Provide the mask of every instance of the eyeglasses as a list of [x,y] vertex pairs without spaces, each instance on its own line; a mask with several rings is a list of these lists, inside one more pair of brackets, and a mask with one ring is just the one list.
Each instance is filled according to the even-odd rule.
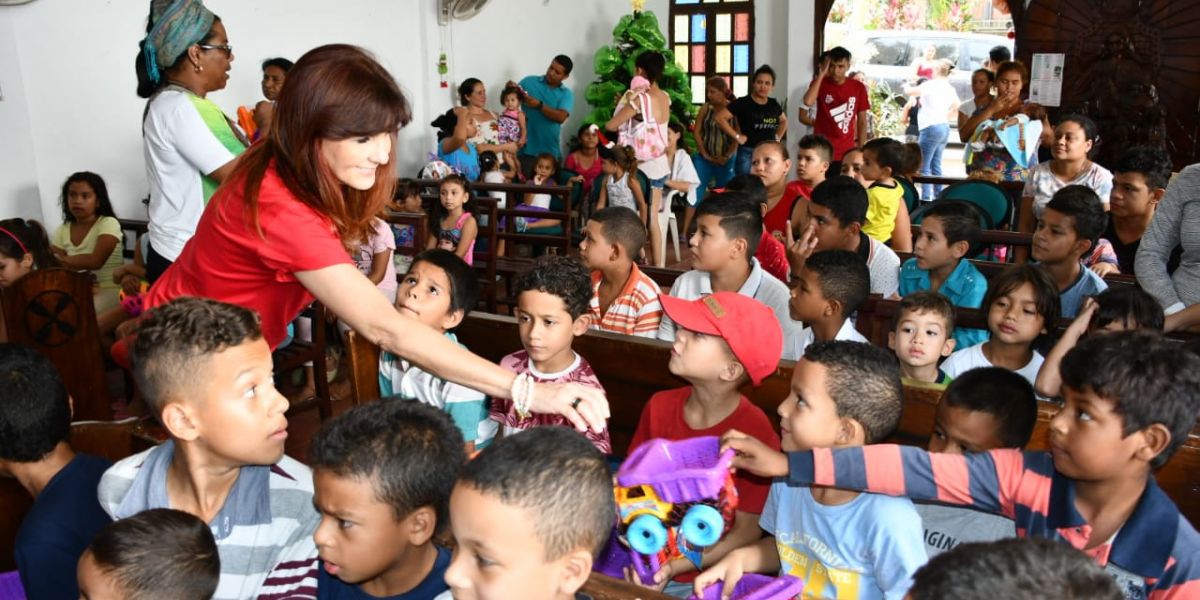
[[233,51],[233,46],[229,44],[218,45],[202,44],[196,44],[196,46],[204,50],[221,50],[228,56],[232,55]]

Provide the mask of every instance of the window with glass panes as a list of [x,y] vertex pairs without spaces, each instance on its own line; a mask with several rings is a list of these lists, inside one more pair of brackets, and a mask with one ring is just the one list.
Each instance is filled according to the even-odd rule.
[[754,26],[753,0],[671,0],[670,17],[670,42],[678,65],[689,76],[693,104],[704,103],[705,81],[712,76],[721,76],[726,80],[735,96],[747,95],[754,66],[753,50]]

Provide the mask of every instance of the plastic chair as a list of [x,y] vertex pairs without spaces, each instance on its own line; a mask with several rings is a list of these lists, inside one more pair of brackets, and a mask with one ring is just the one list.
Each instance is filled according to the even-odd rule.
[[898,176],[894,178],[902,187],[904,192],[903,197],[910,215],[920,207],[921,203],[920,195],[914,183],[907,178]]
[[953,200],[960,200],[968,202],[975,206],[987,219],[983,229],[1006,229],[1010,226],[1013,213],[1013,203],[1010,197],[1003,188],[992,182],[981,180],[970,180],[956,183],[944,188],[934,201]]

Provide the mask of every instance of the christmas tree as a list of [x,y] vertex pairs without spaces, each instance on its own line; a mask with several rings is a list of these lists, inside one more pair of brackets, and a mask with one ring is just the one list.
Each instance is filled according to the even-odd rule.
[[[684,124],[686,129],[692,124],[696,111],[692,103],[692,93],[688,78],[675,61],[674,53],[670,50],[654,13],[640,10],[640,2],[635,0],[633,13],[622,17],[613,31],[613,43],[598,50],[594,57],[595,72],[598,78],[587,87],[585,97],[592,109],[584,122],[602,127],[614,114],[618,97],[628,89],[630,81],[635,73],[635,61],[640,54],[647,51],[655,51],[663,54],[666,60],[666,66],[658,85],[671,99],[671,121]],[[687,134],[683,143],[691,147],[691,135]]]

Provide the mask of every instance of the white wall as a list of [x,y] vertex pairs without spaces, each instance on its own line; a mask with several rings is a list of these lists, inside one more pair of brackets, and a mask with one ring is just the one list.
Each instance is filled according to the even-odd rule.
[[[459,80],[476,76],[487,84],[493,105],[499,106],[498,92],[506,80],[543,72],[554,54],[571,55],[576,65],[569,82],[577,101],[565,131],[573,131],[588,111],[583,90],[594,77],[592,59],[595,49],[611,42],[613,25],[630,10],[627,0],[494,0],[477,16],[442,29],[436,25],[436,0],[356,0],[350,3],[321,0],[205,0],[225,23],[236,55],[228,87],[210,97],[232,115],[239,104],[251,104],[259,99],[260,61],[273,55],[297,59],[305,50],[325,43],[344,42],[361,45],[374,52],[409,94],[414,106],[413,125],[400,132],[398,172],[414,173],[436,142],[428,122],[452,105]],[[92,170],[104,175],[120,217],[145,218],[139,199],[147,195],[139,127],[144,101],[135,96],[136,80],[132,65],[137,41],[143,36],[148,5],[144,0],[121,0],[114,2],[42,0],[15,7],[0,7],[0,144],[0,215],[43,216],[51,228],[59,222],[58,190],[64,177],[76,170]],[[772,64],[779,74],[776,96],[789,98],[789,118],[795,114],[797,65],[811,63],[811,4],[759,0],[756,16],[756,62]],[[449,89],[441,89],[435,63],[443,46],[450,60]],[[648,0],[644,8],[655,13],[667,28],[668,0]],[[799,79],[806,85],[810,73]]]
[[14,37],[13,24],[7,11],[0,9],[0,93],[3,97],[0,101],[0,219],[9,217],[42,218],[42,209],[38,189],[28,105],[20,69],[18,50]]

